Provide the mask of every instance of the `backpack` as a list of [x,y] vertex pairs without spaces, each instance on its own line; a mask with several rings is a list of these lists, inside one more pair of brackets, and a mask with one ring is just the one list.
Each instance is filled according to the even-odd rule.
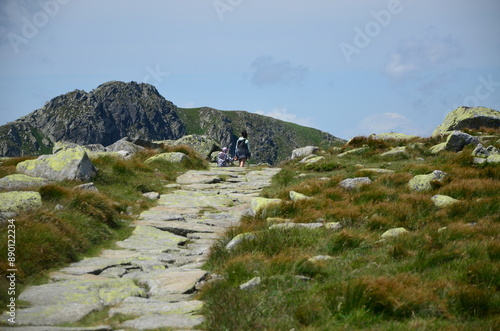
[[247,149],[246,139],[242,139],[237,141],[237,148],[240,149]]

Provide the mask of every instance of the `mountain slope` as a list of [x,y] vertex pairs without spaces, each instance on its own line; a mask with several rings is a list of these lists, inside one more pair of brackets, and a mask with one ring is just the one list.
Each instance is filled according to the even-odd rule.
[[34,155],[48,153],[54,142],[61,141],[73,142],[81,145],[100,144],[107,146],[124,137],[148,140],[169,140],[178,139],[187,134],[201,134],[210,136],[233,151],[235,142],[243,128],[248,131],[253,154],[252,159],[256,162],[266,162],[273,164],[290,156],[293,149],[307,145],[320,145],[326,147],[335,143],[344,141],[329,134],[318,130],[243,111],[222,111],[210,108],[183,109],[179,108],[159,94],[155,87],[148,84],[132,82],[128,83],[113,81],[102,84],[90,92],[77,90],[55,97],[39,109],[15,121],[0,127],[0,156]]

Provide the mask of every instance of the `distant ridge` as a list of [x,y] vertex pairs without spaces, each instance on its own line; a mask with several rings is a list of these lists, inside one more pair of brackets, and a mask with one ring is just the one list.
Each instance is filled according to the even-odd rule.
[[74,142],[81,145],[94,144],[109,145],[124,137],[148,140],[167,140],[178,139],[187,134],[201,134],[209,136],[232,150],[241,130],[246,129],[249,134],[254,161],[273,164],[290,156],[294,148],[310,145],[327,146],[344,143],[344,140],[319,130],[244,111],[223,111],[206,107],[191,109],[179,108],[159,94],[154,86],[144,83],[111,81],[100,85],[90,92],[76,90],[56,97],[49,101],[41,108],[13,122],[0,126],[0,156],[36,155],[50,153],[53,144],[58,141]]

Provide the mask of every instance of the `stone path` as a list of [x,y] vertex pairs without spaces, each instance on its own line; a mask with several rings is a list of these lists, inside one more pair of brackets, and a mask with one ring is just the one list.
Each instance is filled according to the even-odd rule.
[[242,214],[248,210],[251,201],[279,170],[271,168],[212,168],[206,171],[189,171],[178,178],[177,184],[169,185],[174,189],[172,193],[161,195],[157,206],[142,213],[134,223],[135,229],[129,239],[116,243],[121,249],[105,250],[97,257],[87,258],[51,274],[49,283],[43,285],[28,287],[18,299],[29,301],[32,306],[17,311],[16,319],[18,327],[12,330],[113,330],[110,326],[87,328],[67,328],[54,326],[79,321],[89,313],[107,309],[109,318],[120,314],[128,318],[119,327],[126,330],[143,330],[163,327],[175,329],[192,329],[203,322],[203,316],[199,315],[203,302],[194,299],[194,293],[207,276],[207,272],[201,269],[213,242],[229,227],[237,224]]

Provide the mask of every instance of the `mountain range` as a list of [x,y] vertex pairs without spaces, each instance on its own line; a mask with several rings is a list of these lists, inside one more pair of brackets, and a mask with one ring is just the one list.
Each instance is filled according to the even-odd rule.
[[192,134],[207,135],[232,151],[242,129],[248,131],[254,161],[274,164],[289,157],[293,149],[309,145],[325,147],[345,143],[344,140],[322,131],[261,115],[244,111],[223,111],[207,107],[187,109],[178,107],[163,97],[153,85],[143,83],[111,81],[103,84],[89,92],[77,90],[55,97],[38,110],[0,127],[0,156],[13,156],[51,154],[54,142],[65,141],[82,145],[101,144],[106,147],[123,138],[150,140],[150,141],[173,140]]

